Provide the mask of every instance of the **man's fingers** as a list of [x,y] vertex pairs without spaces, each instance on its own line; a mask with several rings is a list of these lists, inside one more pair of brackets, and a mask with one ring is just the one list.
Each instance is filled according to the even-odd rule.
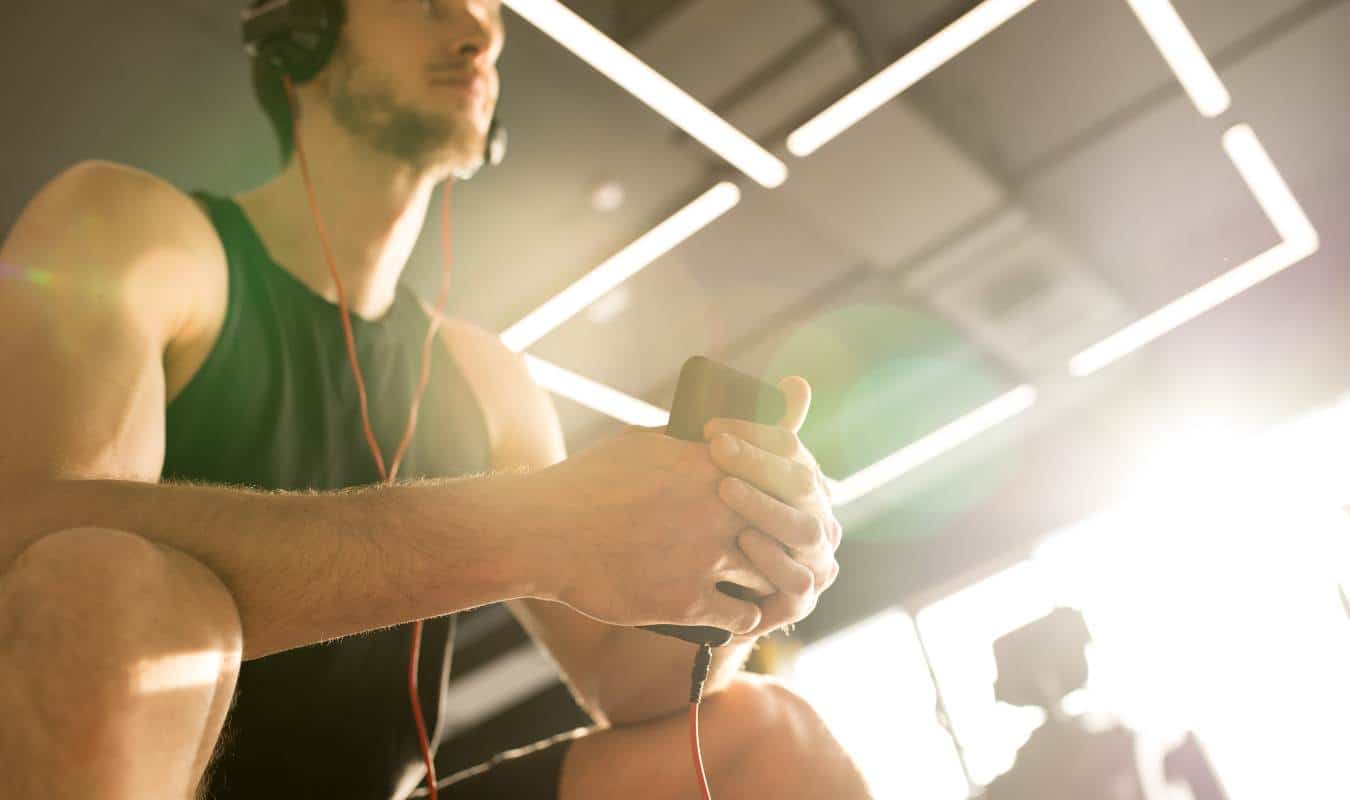
[[815,586],[815,577],[810,569],[787,554],[777,541],[756,530],[747,529],[738,536],[737,543],[755,568],[768,578],[779,592],[799,596],[811,594]]
[[796,552],[808,555],[832,551],[828,539],[828,532],[818,518],[783,502],[737,478],[727,477],[720,480],[718,488],[719,496],[728,507],[752,526],[768,534]]
[[[829,529],[833,521],[825,522],[814,516],[782,503],[733,478],[725,478],[719,486],[719,493],[732,509],[748,522],[786,557],[812,574],[816,591],[822,591],[833,582],[836,572],[833,538]],[[781,572],[770,574],[765,567],[781,563],[778,559],[766,565],[752,559],[753,566],[783,591],[783,585],[777,582],[783,579]]]
[[761,604],[762,614],[759,634],[765,634],[800,621],[810,615],[816,607],[818,595],[814,592],[806,603],[789,595],[777,594],[765,599]]
[[795,432],[799,431],[806,418],[811,400],[811,390],[808,382],[800,376],[790,376],[778,382],[778,388],[784,393],[786,401],[785,413],[779,423],[781,427]]
[[[822,588],[818,588],[813,574],[803,566],[788,559],[800,573],[793,577],[783,579],[786,585],[793,585],[801,591],[782,590],[759,601],[762,614],[760,625],[761,633],[801,620],[810,614],[816,606]],[[753,561],[757,559],[765,563],[762,569],[769,570],[768,564],[779,561],[784,555],[777,543],[758,531],[745,531],[737,538],[741,547]],[[785,570],[791,568],[788,564],[782,564]]]
[[749,443],[726,434],[720,434],[713,441],[710,447],[713,463],[722,470],[786,502],[796,504],[809,499],[820,490],[815,471],[811,466],[782,457]]
[[726,582],[734,585],[742,590],[739,594],[733,590],[733,594],[744,599],[753,599],[774,593],[779,588],[753,564],[740,549],[734,546],[728,548],[729,552],[724,556],[724,563],[717,569],[716,574],[719,583]]
[[809,456],[795,433],[782,427],[728,418],[714,418],[705,425],[704,432],[705,441],[713,442],[719,434],[726,434],[754,445],[766,451],[787,459],[793,459]]

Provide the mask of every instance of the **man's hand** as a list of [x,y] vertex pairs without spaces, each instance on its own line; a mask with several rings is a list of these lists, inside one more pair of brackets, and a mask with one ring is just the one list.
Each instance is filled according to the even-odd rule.
[[726,582],[746,587],[754,596],[772,594],[776,586],[756,571],[734,541],[744,522],[718,495],[718,481],[724,474],[711,460],[707,445],[632,428],[547,469],[526,476],[534,491],[518,492],[515,501],[537,532],[532,538],[554,574],[550,582],[558,588],[552,597],[593,618],[615,625],[633,626],[656,623],[713,626],[744,635],[760,627],[761,610],[756,603],[719,592],[716,584]]
[[777,427],[730,419],[713,419],[704,427],[714,464],[727,473],[717,486],[723,501],[749,525],[736,536],[739,547],[754,567],[774,584],[776,591],[758,601],[762,611],[761,623],[747,635],[758,636],[805,618],[815,607],[818,598],[837,578],[838,564],[834,556],[843,531],[834,515],[827,485],[815,460],[797,436],[810,405],[810,387],[804,379],[793,376],[778,383],[787,400],[787,411]]

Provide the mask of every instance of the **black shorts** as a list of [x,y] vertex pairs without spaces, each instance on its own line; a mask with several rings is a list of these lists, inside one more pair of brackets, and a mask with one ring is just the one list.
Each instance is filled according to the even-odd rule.
[[[203,786],[202,796],[214,800],[302,800],[309,798],[367,800],[391,797],[409,768],[421,760],[409,709],[406,685],[408,626],[399,626],[319,645],[305,646],[243,663],[235,703],[226,721],[216,755]],[[462,769],[438,783],[449,786],[438,797],[471,800],[478,798],[557,798],[563,758],[573,738],[586,730],[581,728],[520,748],[503,752],[472,768]],[[434,731],[448,671],[449,630],[444,618],[428,621],[424,636],[419,685],[424,715]],[[486,756],[492,749],[483,749],[450,769]]]
[[[563,760],[574,739],[584,732],[584,728],[563,733],[534,744],[500,753],[488,761],[439,780],[438,796],[447,800],[487,800],[501,798],[528,800],[557,800]],[[425,790],[419,790],[416,796],[425,796]]]

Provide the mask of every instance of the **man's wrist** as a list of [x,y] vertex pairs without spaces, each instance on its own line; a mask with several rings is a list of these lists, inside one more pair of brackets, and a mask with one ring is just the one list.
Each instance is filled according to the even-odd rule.
[[557,556],[547,546],[556,535],[540,528],[538,519],[531,519],[528,476],[523,473],[502,473],[435,484],[394,487],[385,491],[389,499],[400,507],[406,535],[401,547],[411,561],[405,561],[410,588],[437,593],[452,581],[472,584],[454,591],[457,596],[467,587],[485,603],[521,598],[553,599],[557,591]]

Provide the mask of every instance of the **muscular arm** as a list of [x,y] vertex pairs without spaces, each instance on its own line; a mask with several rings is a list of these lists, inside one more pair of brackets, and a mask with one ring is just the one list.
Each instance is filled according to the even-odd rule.
[[[600,723],[623,726],[686,710],[695,646],[637,629],[606,624],[586,616],[561,603],[537,599],[519,599],[508,604],[512,612],[536,641],[545,646],[559,665],[576,700]],[[489,333],[460,323],[447,326],[444,339],[472,382],[486,411],[493,447],[493,467],[500,469],[545,467],[562,460],[566,455],[558,417],[546,393],[534,383],[522,359]],[[730,645],[716,650],[704,696],[726,688],[752,650],[755,637],[737,637]]]
[[27,546],[46,532],[81,526],[123,529],[183,551],[213,569],[233,593],[243,621],[245,657],[253,657],[329,638],[506,599],[544,593],[528,570],[547,559],[514,511],[517,475],[329,494],[269,493],[230,488],[157,484],[164,454],[165,363],[175,350],[202,333],[212,291],[221,292],[225,257],[209,223],[189,198],[149,175],[107,164],[88,163],[63,173],[34,198],[0,249],[0,406],[0,572]]

